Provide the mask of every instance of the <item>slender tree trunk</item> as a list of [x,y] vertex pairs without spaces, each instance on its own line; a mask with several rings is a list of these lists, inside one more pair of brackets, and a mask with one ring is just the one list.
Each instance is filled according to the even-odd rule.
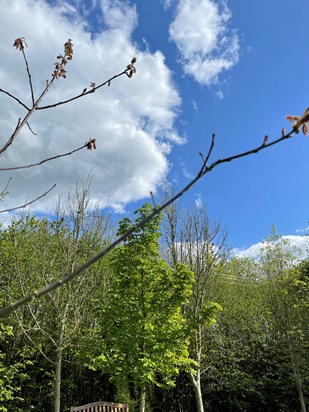
[[[301,374],[299,368],[299,360],[295,353],[297,353],[297,343],[295,349],[295,342],[291,336],[290,337],[288,333],[286,334],[287,338],[288,344],[293,372],[293,376],[295,385],[298,393],[299,400],[300,402],[301,412],[306,412],[306,408],[302,387],[302,383]],[[286,308],[287,317],[288,325],[288,330],[292,330],[292,322],[290,318],[290,313],[287,307]]]
[[139,412],[145,412],[146,402],[146,386],[147,385],[143,384],[140,390],[140,397]]
[[200,375],[200,370],[198,370],[197,375],[195,378],[192,373],[189,374],[190,380],[194,389],[195,396],[197,409],[197,412],[204,412],[204,408],[203,403],[201,388]]
[[63,347],[65,335],[65,326],[67,318],[67,312],[69,307],[69,303],[66,303],[63,314],[62,313],[60,333],[59,336],[58,345],[56,349],[55,375],[54,392],[54,412],[60,412],[61,402],[61,377],[62,365],[62,361],[64,350],[64,345]]
[[303,393],[302,388],[301,382],[299,376],[299,374],[296,375],[298,376],[295,376],[296,385],[298,393],[301,408],[301,412],[306,412],[306,407]]
[[61,400],[61,378],[62,358],[62,349],[58,348],[56,353],[55,374],[54,395],[54,412],[60,412]]
[[300,403],[301,411],[302,412],[306,412],[306,407],[302,388],[302,384],[298,365],[295,359],[294,353],[294,349],[290,343],[289,345],[290,349],[290,353],[293,370],[293,373],[295,385],[297,390]]
[[202,328],[200,324],[195,334],[194,351],[193,349],[194,354],[194,358],[196,362],[196,376],[191,373],[189,375],[191,383],[192,383],[195,395],[196,402],[197,408],[197,412],[204,412],[204,409],[201,388],[201,369],[202,347]]

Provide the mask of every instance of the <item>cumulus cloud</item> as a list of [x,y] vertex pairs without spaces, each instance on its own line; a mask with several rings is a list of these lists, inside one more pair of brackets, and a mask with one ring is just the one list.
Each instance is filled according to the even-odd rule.
[[[102,88],[91,94],[70,104],[48,110],[36,111],[29,123],[38,136],[33,135],[28,128],[24,128],[11,147],[1,158],[1,167],[7,167],[35,162],[48,157],[71,150],[82,145],[89,137],[97,139],[97,150],[90,151],[84,150],[70,157],[60,159],[26,171],[1,172],[1,189],[9,178],[13,178],[9,188],[9,194],[1,208],[19,205],[43,192],[55,182],[58,186],[50,195],[34,205],[33,210],[46,210],[51,206],[58,193],[66,193],[78,181],[92,175],[92,192],[94,197],[101,200],[102,207],[108,204],[119,211],[128,202],[148,196],[166,176],[169,166],[166,156],[173,145],[185,142],[175,129],[174,124],[181,100],[161,52],[139,51],[130,38],[138,20],[136,9],[126,1],[93,1],[96,11],[100,8],[102,27],[96,27],[95,37],[89,30],[89,23],[81,18],[80,9],[85,2],[79,1],[71,2],[69,8],[64,1],[60,7],[41,0],[1,0],[0,5],[1,24],[0,29],[0,51],[1,55],[0,76],[0,86],[30,105],[29,85],[21,53],[12,47],[15,37],[24,36],[30,47],[26,48],[36,97],[44,87],[46,79],[50,78],[57,54],[62,51],[64,42],[70,37],[74,42],[74,57],[67,67],[67,79],[58,79],[44,100],[44,105],[66,99],[79,93],[92,82],[100,83],[124,69],[133,57],[137,57],[137,75],[130,79],[124,76],[112,82],[110,87]],[[25,116],[25,110],[12,99],[0,92],[1,115],[0,120],[0,147],[6,142],[16,125],[18,118]],[[79,17],[68,19],[68,14]]]
[[[308,256],[309,246],[308,237],[304,236],[291,235],[287,235],[280,238],[285,242],[288,248],[295,252],[295,256],[300,258],[304,258]],[[258,259],[261,253],[262,249],[266,246],[265,242],[259,242],[254,244],[249,247],[242,249],[237,248],[233,249],[232,254],[239,257],[243,258],[247,257],[255,259]]]
[[176,44],[181,56],[181,61],[185,73],[193,76],[196,81],[204,85],[210,85],[218,82],[218,77],[220,73],[233,67],[239,61],[239,41],[236,31],[228,29],[228,22],[231,17],[231,12],[224,3],[216,3],[211,0],[180,0],[177,9],[175,18],[170,27],[169,32],[171,40]]

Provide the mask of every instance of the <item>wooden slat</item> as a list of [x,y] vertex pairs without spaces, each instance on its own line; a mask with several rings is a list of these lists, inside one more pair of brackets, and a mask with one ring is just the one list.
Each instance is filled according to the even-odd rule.
[[71,407],[69,412],[129,412],[129,405],[127,404],[118,403],[104,402],[97,402],[93,403],[80,406]]

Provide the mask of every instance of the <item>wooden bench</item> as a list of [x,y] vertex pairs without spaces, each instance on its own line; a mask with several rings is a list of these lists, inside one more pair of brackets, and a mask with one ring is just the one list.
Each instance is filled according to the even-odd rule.
[[117,403],[103,402],[99,401],[101,402],[90,403],[85,405],[72,407],[70,408],[70,412],[129,412],[129,405],[127,404]]

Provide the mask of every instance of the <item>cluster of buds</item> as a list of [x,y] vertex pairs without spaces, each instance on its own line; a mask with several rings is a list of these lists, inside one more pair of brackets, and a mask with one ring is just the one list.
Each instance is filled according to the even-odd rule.
[[67,59],[68,60],[72,60],[73,56],[73,44],[71,39],[67,39],[69,40],[64,44],[65,52],[65,56]]
[[24,37],[20,37],[20,38],[15,39],[13,46],[14,47],[18,50],[22,51],[23,49],[24,51],[24,46],[25,46],[29,47],[28,46],[26,42]]
[[91,138],[85,142],[85,144],[88,150],[96,149],[96,139],[94,138],[91,139]]
[[130,78],[136,73],[136,69],[134,65],[136,62],[137,61],[135,57],[131,60],[131,62],[128,66],[127,64],[126,72],[125,70],[126,75]]
[[69,60],[72,60],[73,56],[73,44],[71,39],[67,39],[69,40],[64,44],[64,55],[60,54],[57,57],[58,61],[55,64],[55,69],[53,73],[53,77],[57,79],[61,77],[66,78],[66,71],[65,67]]
[[295,121],[292,126],[295,132],[295,133],[299,133],[299,128],[302,127],[302,132],[306,135],[308,134],[308,130],[309,114],[309,106],[305,111],[303,115],[299,116],[286,116],[286,119],[289,121]]

